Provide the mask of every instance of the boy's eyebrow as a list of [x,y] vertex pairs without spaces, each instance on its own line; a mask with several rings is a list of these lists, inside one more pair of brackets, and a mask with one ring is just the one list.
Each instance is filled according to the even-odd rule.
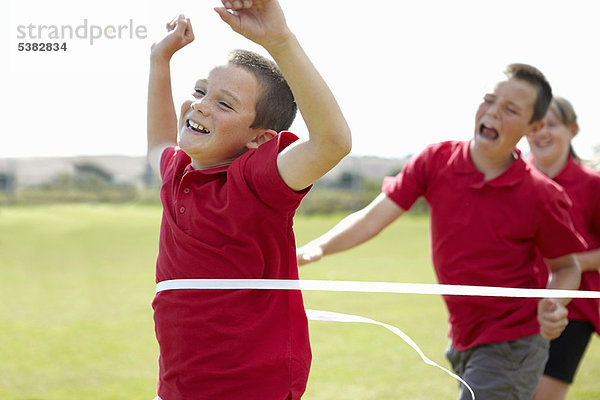
[[[511,106],[520,110],[523,108],[521,105],[511,100],[507,100],[507,103]],[[484,99],[490,97],[495,99],[496,97],[497,99],[497,95],[493,93],[487,93],[484,95]]]
[[239,104],[241,103],[240,99],[233,93],[229,91],[226,89],[220,89],[220,91],[224,94],[229,97],[235,102]]
[[[241,103],[240,99],[232,92],[226,89],[219,89],[220,93],[221,92],[232,99],[231,100],[239,104]],[[200,85],[205,86],[209,85],[208,84],[208,79],[200,79],[196,81],[196,87]]]
[[512,107],[517,109],[520,110],[522,109],[521,105],[518,104],[513,101],[508,101],[508,104],[512,106]]

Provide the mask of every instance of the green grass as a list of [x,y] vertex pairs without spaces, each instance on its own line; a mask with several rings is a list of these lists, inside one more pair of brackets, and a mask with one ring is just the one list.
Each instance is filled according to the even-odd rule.
[[1,265],[0,297],[0,399],[57,399],[152,399],[156,378],[157,347],[153,335],[151,307],[154,286],[153,271],[159,222],[159,209],[127,206],[62,205],[0,209],[0,255]]
[[[160,215],[160,207],[132,205],[55,205],[0,208],[0,399],[23,400],[112,399],[151,400],[155,391],[158,353],[153,330],[151,303],[154,291],[154,271]],[[382,327],[353,323],[310,322],[313,362],[307,393],[306,400],[344,399],[455,399],[457,383],[438,369],[425,365],[414,351],[399,338]],[[406,216],[391,226],[377,238],[354,250],[327,258],[301,270],[301,278],[308,279],[388,281],[435,283],[429,259],[427,218]],[[446,310],[439,296],[312,292],[305,292],[305,301],[308,308],[360,315],[397,326],[413,338],[430,358],[445,366],[444,351],[447,344]],[[583,400],[600,399],[600,342],[595,335],[569,398]],[[296,219],[297,240],[301,244],[331,228],[342,216],[303,216]]]

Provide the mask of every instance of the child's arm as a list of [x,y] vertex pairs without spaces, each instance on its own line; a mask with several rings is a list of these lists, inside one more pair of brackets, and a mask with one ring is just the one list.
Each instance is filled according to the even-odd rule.
[[600,248],[591,250],[585,252],[577,253],[576,256],[580,265],[582,271],[589,271],[596,270],[600,269]]
[[298,264],[301,265],[320,260],[323,256],[347,250],[367,241],[375,236],[391,223],[403,214],[405,210],[400,207],[392,200],[382,193],[366,207],[346,217],[330,230],[320,237],[315,239],[302,247],[297,249],[297,254]]
[[333,95],[327,85],[302,49],[294,34],[288,28],[282,10],[276,0],[253,0],[237,1],[221,0],[226,8],[215,9],[224,21],[240,34],[264,47],[271,55],[283,73],[293,93],[299,109],[308,128],[309,139],[290,146],[280,153],[277,162],[279,173],[288,186],[295,190],[300,190],[309,186],[337,164],[351,149],[351,139],[350,130],[342,113]]
[[191,42],[194,38],[190,21],[181,15],[167,24],[168,34],[159,42],[152,45],[148,97],[147,120],[147,160],[157,176],[160,177],[160,160],[162,153],[166,147],[173,146],[177,143],[177,118],[172,97],[169,61],[174,53]]
[[[569,303],[571,299],[543,299],[539,302],[538,309],[538,321],[540,324],[540,332],[543,337],[549,340],[556,338],[562,333],[568,322],[568,313],[565,306]],[[572,254],[553,259],[544,259],[551,272],[551,277],[547,287],[549,289],[563,289],[578,290],[581,276],[581,271],[575,255]]]

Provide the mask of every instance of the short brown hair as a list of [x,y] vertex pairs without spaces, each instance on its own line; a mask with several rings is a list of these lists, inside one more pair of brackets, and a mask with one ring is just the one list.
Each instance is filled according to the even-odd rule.
[[532,85],[537,91],[537,96],[534,103],[533,112],[530,123],[542,120],[546,113],[552,99],[552,90],[550,85],[544,75],[535,67],[525,64],[514,63],[507,66],[504,73],[511,80],[512,78],[522,80]]
[[234,50],[229,54],[228,61],[249,71],[255,76],[259,84],[261,91],[258,95],[255,107],[255,118],[250,127],[255,128],[273,129],[277,132],[283,131],[288,129],[294,121],[297,111],[297,106],[290,88],[282,73],[276,63],[256,53],[246,50]]

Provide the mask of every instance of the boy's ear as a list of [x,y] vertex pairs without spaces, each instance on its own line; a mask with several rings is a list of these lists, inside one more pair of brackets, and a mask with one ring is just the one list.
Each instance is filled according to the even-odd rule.
[[257,148],[262,144],[266,142],[271,139],[277,135],[277,132],[271,129],[268,129],[264,130],[260,130],[257,134],[255,138],[246,144],[247,149]]
[[536,121],[532,123],[530,127],[526,133],[525,136],[530,137],[532,137],[537,133],[543,128],[545,124],[544,121],[540,120],[541,121]]

